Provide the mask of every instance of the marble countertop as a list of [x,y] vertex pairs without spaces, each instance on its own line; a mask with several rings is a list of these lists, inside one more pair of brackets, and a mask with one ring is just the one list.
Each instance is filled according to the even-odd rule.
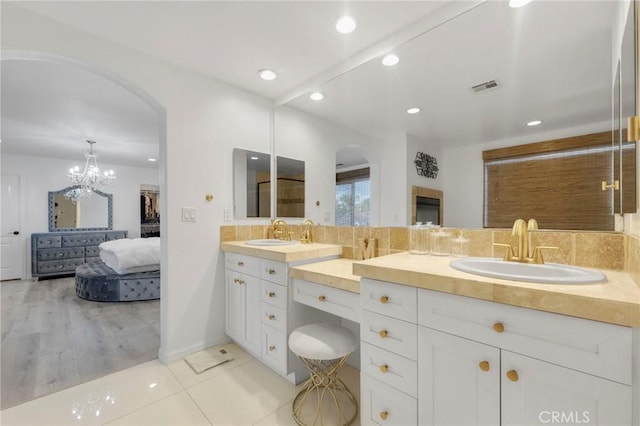
[[252,246],[248,245],[243,241],[234,241],[230,242],[225,242],[221,243],[221,249],[226,252],[230,252],[272,260],[290,263],[312,259],[333,256],[340,256],[342,252],[342,246],[338,245],[317,243],[305,244],[298,243],[289,245],[279,246]]
[[640,327],[640,288],[629,274],[620,271],[602,270],[607,276],[608,282],[599,284],[569,285],[543,284],[514,281],[479,276],[455,270],[448,265],[452,257],[422,256],[404,252],[353,263],[353,274],[363,277],[497,302],[626,326]]
[[360,293],[360,277],[353,274],[353,265],[354,261],[350,259],[341,258],[307,264],[289,268],[291,278],[297,278],[313,282],[356,293]]

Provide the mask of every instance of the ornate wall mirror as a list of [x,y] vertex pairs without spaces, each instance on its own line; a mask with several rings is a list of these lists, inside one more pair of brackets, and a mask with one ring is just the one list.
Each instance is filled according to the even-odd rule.
[[277,217],[286,217],[301,218],[305,216],[305,162],[289,158],[276,156],[277,170],[277,179],[276,192],[277,196],[276,205]]
[[72,186],[56,191],[52,191],[48,192],[49,228],[49,232],[72,231],[107,230],[112,230],[112,214],[113,210],[112,199],[112,195],[95,190],[89,197],[80,198],[75,202],[64,196],[70,191],[79,187]]
[[261,218],[270,218],[271,214],[271,156],[265,153],[235,148],[233,152],[234,200],[234,219]]

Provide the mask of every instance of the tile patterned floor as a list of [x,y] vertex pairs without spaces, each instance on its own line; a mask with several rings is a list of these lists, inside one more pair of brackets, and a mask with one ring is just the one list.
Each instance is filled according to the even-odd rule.
[[[224,347],[233,354],[234,360],[197,375],[183,360],[166,366],[155,360],[11,408],[0,412],[0,422],[3,426],[24,425],[34,426],[41,425],[117,425],[121,426],[200,425],[221,425],[230,426],[253,425],[296,425],[290,414],[292,400],[297,388],[232,343]],[[339,375],[355,395],[359,398],[359,371],[345,365]]]

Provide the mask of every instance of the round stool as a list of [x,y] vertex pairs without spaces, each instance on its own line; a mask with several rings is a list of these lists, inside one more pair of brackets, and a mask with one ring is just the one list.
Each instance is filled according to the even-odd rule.
[[[341,326],[323,323],[300,326],[289,335],[289,346],[309,371],[311,377],[303,384],[293,400],[292,409],[292,416],[298,425],[323,425],[323,402],[326,391],[330,394],[337,416],[339,422],[343,422],[343,411],[338,398],[338,393],[343,394],[353,408],[354,414],[342,424],[346,426],[354,422],[358,414],[358,403],[356,398],[343,382],[337,376],[337,372],[344,364],[349,356],[356,348],[358,343],[357,339],[352,332]],[[301,418],[304,405],[313,392],[317,397],[316,411],[312,423],[304,423]],[[330,424],[337,424],[333,420]]]

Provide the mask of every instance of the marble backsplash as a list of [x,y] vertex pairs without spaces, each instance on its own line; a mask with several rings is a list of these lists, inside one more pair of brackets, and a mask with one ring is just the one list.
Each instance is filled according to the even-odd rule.
[[[534,246],[552,246],[558,248],[544,251],[545,261],[550,262],[605,269],[624,270],[633,275],[636,282],[640,283],[640,238],[628,234],[603,232],[555,231],[531,231],[531,242]],[[377,242],[376,256],[382,256],[409,250],[409,229],[404,227],[369,227],[323,226],[317,225],[312,228],[313,242],[342,245],[344,258],[354,258],[357,252],[359,238],[375,238]],[[501,257],[504,249],[494,247],[492,243],[507,243],[515,246],[517,242],[509,229],[464,229],[462,231],[469,240],[468,254],[472,256],[493,257]],[[221,242],[267,238],[268,225],[233,225],[221,227]],[[299,239],[302,229],[299,225],[290,225],[289,229],[293,232],[293,239]],[[446,228],[456,237],[461,230],[453,228]]]

